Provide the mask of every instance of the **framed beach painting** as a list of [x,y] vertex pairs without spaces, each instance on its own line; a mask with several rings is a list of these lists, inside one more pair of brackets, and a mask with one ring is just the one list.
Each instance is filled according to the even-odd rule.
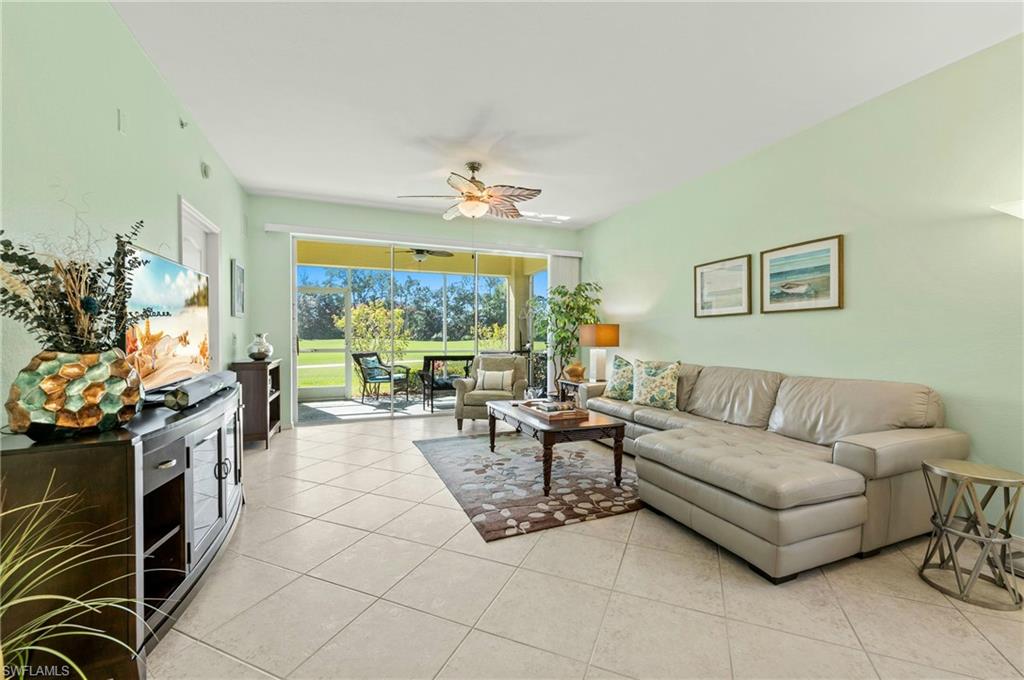
[[761,313],[834,309],[843,308],[843,235],[837,235],[791,245],[761,252]]
[[694,269],[694,315],[696,318],[751,314],[751,254],[696,265]]

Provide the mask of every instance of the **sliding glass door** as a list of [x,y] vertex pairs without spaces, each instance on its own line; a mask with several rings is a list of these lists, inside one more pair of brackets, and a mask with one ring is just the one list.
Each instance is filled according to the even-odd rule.
[[347,338],[350,332],[348,311],[351,301],[346,270],[329,267],[301,266],[297,268],[296,328],[297,338],[296,346],[297,383],[300,399],[346,397],[351,383],[351,368],[347,363]]
[[427,250],[403,246],[300,240],[296,242],[296,369],[300,418],[323,419],[391,415],[413,415],[454,409],[453,379],[466,374],[470,358],[481,352],[534,352],[527,310],[530,295],[541,292],[534,283],[539,272],[546,272],[546,259],[461,251]]
[[355,412],[368,415],[389,414],[394,410],[396,395],[409,399],[408,367],[394,363],[397,358],[402,357],[407,347],[409,332],[402,312],[395,313],[394,296],[393,246],[362,246],[359,254],[361,259],[354,259],[355,266],[350,267],[350,283],[352,294],[352,304],[349,314],[352,331],[349,346],[349,353],[354,375],[352,399],[357,400],[362,408]]
[[445,274],[444,306],[445,330],[440,347],[435,347],[445,354],[475,354],[475,290],[474,275]]

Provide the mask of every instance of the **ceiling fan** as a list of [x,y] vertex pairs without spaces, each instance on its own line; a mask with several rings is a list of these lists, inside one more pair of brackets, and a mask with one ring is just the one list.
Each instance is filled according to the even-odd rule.
[[542,190],[503,185],[487,186],[476,178],[476,173],[482,168],[481,163],[474,161],[465,163],[471,177],[467,178],[454,172],[449,175],[447,182],[459,195],[400,196],[397,198],[435,198],[454,199],[460,201],[446,210],[442,217],[446,220],[451,220],[460,215],[471,218],[476,218],[488,215],[506,219],[516,219],[522,216],[514,203],[532,199],[540,194]]
[[453,253],[448,251],[419,248],[414,248],[401,251],[400,252],[411,254],[414,260],[421,263],[426,261],[428,257],[452,257]]

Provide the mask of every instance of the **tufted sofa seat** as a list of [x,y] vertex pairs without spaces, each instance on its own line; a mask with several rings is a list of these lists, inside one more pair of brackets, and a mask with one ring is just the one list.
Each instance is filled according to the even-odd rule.
[[970,450],[967,435],[943,427],[943,403],[932,389],[914,384],[785,376],[778,372],[681,364],[676,410],[657,409],[601,396],[604,384],[587,384],[580,389],[585,407],[626,421],[625,451],[635,454],[641,497],[651,506],[699,532],[747,560],[760,573],[775,582],[787,581],[799,572],[855,554],[869,554],[878,548],[929,531],[929,506],[919,463],[929,457],[966,458]]
[[690,476],[768,507],[779,510],[802,505],[825,502],[864,493],[865,483],[863,476],[852,470],[825,462],[819,458],[799,455],[785,448],[785,444],[759,434],[722,432],[722,428],[695,426],[648,435],[643,438],[644,460],[662,465],[679,473]]

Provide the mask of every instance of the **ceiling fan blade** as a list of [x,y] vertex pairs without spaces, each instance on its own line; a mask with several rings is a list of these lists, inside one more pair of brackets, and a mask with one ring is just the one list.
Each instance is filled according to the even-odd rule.
[[446,182],[455,190],[463,194],[469,194],[475,196],[480,194],[480,189],[470,180],[456,173],[451,173]]
[[422,248],[412,248],[410,249],[404,249],[396,252],[418,255],[437,257],[451,257],[455,254],[451,252],[443,250],[437,250]]
[[401,195],[396,198],[438,198],[443,199],[456,200],[461,198],[461,196],[441,195]]
[[487,188],[487,193],[493,197],[499,197],[504,200],[512,202],[526,201],[534,198],[541,194],[541,190],[519,187],[508,185],[494,185]]
[[448,209],[442,215],[443,219],[449,221],[457,217],[461,214],[459,210],[459,205],[460,204],[456,203]]
[[487,214],[504,219],[516,219],[522,216],[521,214],[513,203],[503,200],[492,200]]

